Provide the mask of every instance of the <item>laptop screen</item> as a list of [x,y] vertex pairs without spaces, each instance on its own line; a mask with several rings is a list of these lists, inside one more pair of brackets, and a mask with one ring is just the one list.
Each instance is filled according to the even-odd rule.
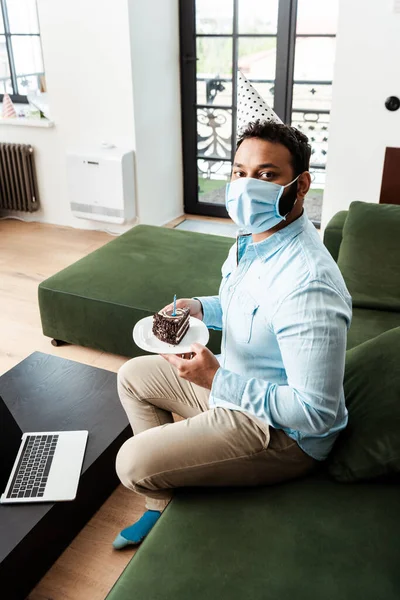
[[4,491],[12,469],[21,441],[22,432],[16,421],[9,410],[2,398],[0,396],[0,489],[0,494]]

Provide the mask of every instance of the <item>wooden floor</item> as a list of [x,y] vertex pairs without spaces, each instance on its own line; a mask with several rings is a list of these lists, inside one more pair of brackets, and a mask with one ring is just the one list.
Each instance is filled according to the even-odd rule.
[[[0,220],[0,375],[37,350],[116,372],[127,358],[76,346],[53,347],[48,339],[42,333],[37,298],[37,289],[40,282],[110,241],[113,237],[105,233],[53,226],[37,223],[28,223],[12,220]],[[120,485],[29,595],[29,600],[103,600],[134,553],[133,548],[120,552],[113,551],[111,545],[116,533],[141,515],[144,508],[144,500]],[[174,227],[186,218],[203,218],[186,216],[176,219],[166,226]],[[216,221],[227,222],[223,219],[211,219]]]
[[[37,299],[38,283],[113,239],[110,235],[100,232],[78,230],[35,223],[24,223],[12,220],[0,221],[0,375],[37,350],[116,372],[126,359],[105,353],[75,346],[53,347],[42,334]],[[113,551],[111,544],[117,532],[138,518],[143,512],[145,501],[120,485],[29,595],[29,600],[103,600],[114,583],[134,553],[132,549],[121,552]]]

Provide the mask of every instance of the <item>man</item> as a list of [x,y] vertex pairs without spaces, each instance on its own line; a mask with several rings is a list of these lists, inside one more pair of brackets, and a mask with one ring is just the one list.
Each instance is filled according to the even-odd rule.
[[[117,536],[113,546],[119,548],[143,540],[170,500],[174,488],[184,486],[246,486],[274,483],[305,475],[326,458],[338,434],[348,424],[343,389],[346,336],[351,317],[351,300],[338,268],[321,241],[318,232],[304,214],[303,202],[310,185],[309,163],[310,149],[306,136],[286,125],[257,120],[247,126],[239,139],[230,184],[227,190],[227,209],[233,220],[249,233],[239,236],[223,266],[219,296],[178,300],[177,307],[190,306],[190,315],[204,321],[208,327],[222,330],[222,355],[217,358],[206,348],[197,344],[192,347],[193,357],[172,355],[141,357],[128,361],[119,372],[119,394],[135,435],[123,445],[117,457],[117,473],[126,487],[146,497],[146,511],[142,518]],[[187,419],[173,423],[171,411]]]

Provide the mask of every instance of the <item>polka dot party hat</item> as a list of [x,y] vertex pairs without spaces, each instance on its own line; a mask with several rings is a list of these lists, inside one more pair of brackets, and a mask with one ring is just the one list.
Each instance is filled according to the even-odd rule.
[[238,70],[237,83],[237,128],[238,134],[251,122],[255,121],[258,119],[282,123],[281,119],[277,115],[262,98],[242,73]]

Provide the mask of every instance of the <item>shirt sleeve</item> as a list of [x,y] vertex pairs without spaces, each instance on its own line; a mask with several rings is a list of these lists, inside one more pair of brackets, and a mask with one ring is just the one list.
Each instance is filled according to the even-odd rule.
[[287,378],[287,385],[282,385],[255,378],[250,379],[222,368],[217,371],[212,386],[211,394],[216,398],[232,402],[265,421],[275,428],[296,430],[308,434],[323,435],[332,427],[336,419],[343,384],[347,331],[351,318],[350,300],[347,300],[325,283],[315,281],[303,288],[299,288],[285,298],[276,311],[270,324],[277,338]]
[[200,301],[202,305],[203,313],[203,321],[209,329],[222,330],[222,310],[219,296],[207,296],[205,297],[199,297],[193,298]]

